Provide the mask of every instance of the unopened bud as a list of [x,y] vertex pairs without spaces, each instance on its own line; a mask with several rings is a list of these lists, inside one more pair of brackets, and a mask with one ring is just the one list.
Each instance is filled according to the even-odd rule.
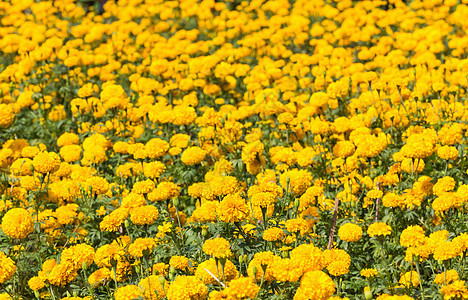
[[164,276],[162,275],[160,276],[159,277],[159,281],[162,287],[163,286],[164,288],[165,281],[166,281]]
[[238,261],[239,259],[239,263],[242,264],[244,262],[244,258],[243,255],[240,255]]
[[294,207],[297,208],[299,207],[300,203],[299,199],[296,198],[294,202]]
[[87,262],[85,260],[82,264],[82,268],[85,272],[87,270],[88,266]]
[[126,219],[124,222],[125,228],[128,228],[129,226],[129,221]]
[[364,293],[365,299],[369,300],[373,298],[373,295],[370,287],[368,286],[367,285],[364,289]]
[[205,238],[207,236],[208,232],[209,231],[205,228],[203,228],[202,230],[202,234]]
[[179,204],[179,200],[178,197],[177,197],[173,199],[173,204],[176,208]]

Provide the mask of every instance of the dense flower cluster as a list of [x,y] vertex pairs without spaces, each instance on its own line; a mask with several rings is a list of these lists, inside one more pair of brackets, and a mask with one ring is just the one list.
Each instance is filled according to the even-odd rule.
[[0,1],[0,299],[360,299],[467,298],[468,210],[467,144],[468,0],[377,1],[277,0],[233,1],[227,0],[43,1]]

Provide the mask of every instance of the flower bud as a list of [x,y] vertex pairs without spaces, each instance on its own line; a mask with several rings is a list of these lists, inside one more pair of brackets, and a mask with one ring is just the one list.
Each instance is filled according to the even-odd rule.
[[166,281],[164,276],[162,275],[160,276],[159,277],[159,281],[162,287],[164,287],[165,281]]
[[364,289],[364,293],[365,299],[369,300],[373,298],[373,295],[370,287],[368,286],[367,285]]
[[177,197],[173,199],[173,204],[176,208],[179,204],[179,200],[178,197]]
[[299,199],[296,198],[294,202],[294,207],[297,208],[299,207],[300,203]]
[[205,228],[203,228],[202,231],[202,236],[206,237],[208,233],[208,230]]

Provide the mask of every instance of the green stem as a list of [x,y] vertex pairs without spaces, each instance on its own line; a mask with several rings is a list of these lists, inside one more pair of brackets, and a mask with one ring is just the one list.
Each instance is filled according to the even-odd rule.
[[[419,279],[420,286],[421,292],[421,296],[422,300],[424,300],[424,290],[422,284],[422,278],[420,273],[419,262],[419,257],[416,257],[415,264]],[[414,255],[413,256],[414,258]]]

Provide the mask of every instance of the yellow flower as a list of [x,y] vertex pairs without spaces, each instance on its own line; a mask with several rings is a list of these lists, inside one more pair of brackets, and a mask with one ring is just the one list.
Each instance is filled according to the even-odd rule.
[[16,270],[16,266],[13,260],[11,259],[2,252],[0,250],[0,283],[2,283],[2,284],[7,281],[12,277]]
[[136,225],[148,225],[152,224],[157,220],[159,216],[159,212],[157,208],[155,206],[149,205],[145,205],[147,206],[142,206],[134,208],[132,210],[130,213],[130,220]]
[[400,236],[400,244],[404,247],[417,246],[423,243],[424,243],[425,238],[425,234],[423,229],[419,225],[415,225],[413,226],[409,226],[404,230],[402,232]]
[[260,287],[254,283],[250,277],[241,277],[231,280],[228,284],[228,288],[223,292],[231,299],[255,299],[260,289]]
[[128,285],[124,286],[118,287],[114,294],[115,300],[130,300],[137,299],[143,296],[143,292],[141,288],[136,285]]
[[57,153],[51,152],[45,152],[47,151],[39,153],[35,156],[32,162],[35,171],[44,174],[50,172],[52,173],[58,170],[61,162],[59,157]]
[[321,270],[325,267],[327,263],[326,258],[323,253],[321,249],[311,244],[302,244],[295,248],[291,252],[291,259],[295,260],[296,262],[300,262],[301,267],[303,272]]
[[167,290],[167,296],[168,300],[176,300],[199,299],[205,299],[208,294],[208,290],[201,280],[198,279],[194,276],[177,276],[171,284]]
[[151,276],[141,279],[138,285],[142,288],[143,292],[143,297],[146,299],[150,299],[155,300],[162,299],[166,297],[166,293],[165,292],[168,288],[169,287],[167,281],[164,282],[164,285],[161,284],[160,277],[155,275],[149,275]]
[[195,165],[201,162],[205,159],[205,157],[207,154],[207,152],[200,148],[201,147],[190,147],[188,148],[182,153],[181,160],[184,164],[191,166],[191,165]]
[[415,271],[409,271],[411,272],[407,272],[401,275],[399,282],[401,284],[404,286],[408,287],[413,286],[418,286],[419,284],[419,276],[417,272]]
[[88,282],[91,286],[96,287],[104,284],[105,281],[111,279],[111,270],[107,268],[103,267],[105,268],[101,268],[89,275],[88,280]]
[[215,258],[226,258],[232,255],[229,242],[226,239],[222,238],[216,238],[205,241],[202,248],[205,253],[206,254]]
[[317,270],[318,271],[310,271],[304,274],[301,280],[301,283],[294,297],[295,300],[304,300],[308,299],[325,300],[330,298],[334,293],[336,289],[335,284],[331,278],[325,273]]
[[447,284],[450,284],[451,282],[459,280],[459,276],[456,270],[450,269],[452,270],[447,270],[446,274],[445,272],[436,275],[434,282],[440,286]]
[[34,291],[36,291],[42,289],[45,285],[45,281],[41,278],[37,276],[34,276],[28,280],[28,286]]
[[360,271],[360,275],[367,278],[377,276],[378,274],[377,270],[373,268],[365,268],[367,269],[363,269]]
[[120,227],[127,218],[129,213],[127,208],[119,208],[108,214],[110,215],[105,216],[103,220],[101,221],[100,226],[101,231],[109,231],[113,232],[118,231]]
[[228,223],[229,222],[238,222],[242,221],[247,218],[248,214],[250,210],[245,201],[239,194],[231,194],[224,197],[217,207],[216,212],[220,221]]
[[442,286],[440,290],[441,295],[444,297],[444,300],[455,299],[464,299],[468,298],[468,290],[464,280],[457,280],[445,286]]
[[29,212],[22,208],[13,208],[8,211],[3,217],[2,222],[2,229],[4,233],[8,236],[12,238],[19,239],[23,239],[28,235],[33,232],[34,228],[33,220]]
[[338,276],[346,274],[349,272],[349,267],[351,263],[351,258],[346,251],[339,249],[334,249],[330,250],[325,250],[324,255],[327,261],[327,265],[326,267],[330,274],[334,276]]
[[383,222],[378,222],[371,224],[368,228],[367,233],[368,233],[370,237],[379,236],[383,236],[390,235],[391,233],[392,228],[388,225]]
[[234,264],[230,260],[226,260],[223,267],[221,262],[218,259],[218,263],[216,265],[216,261],[214,258],[210,258],[210,259],[203,262],[198,265],[195,273],[195,277],[203,281],[204,285],[212,284],[216,284],[214,285],[220,284],[205,270],[207,270],[221,281],[225,280],[229,281],[237,277],[239,273],[238,272]]
[[137,238],[128,248],[128,253],[136,257],[140,257],[147,256],[152,253],[152,251],[156,245],[156,241],[152,238]]
[[277,281],[290,282],[297,282],[303,274],[303,270],[301,266],[301,262],[297,260],[293,259],[286,258],[284,259],[279,259],[273,260],[271,267],[271,271],[272,275]]
[[13,124],[15,117],[15,113],[12,107],[12,105],[3,103],[1,103],[0,106],[0,127],[4,128],[8,128],[9,126]]
[[272,227],[270,228],[269,228],[263,232],[263,239],[267,241],[278,241],[282,240],[285,235],[284,231],[280,228],[276,227]]
[[339,228],[338,232],[338,236],[343,240],[349,242],[355,242],[360,240],[363,232],[361,227],[355,224],[351,223],[346,223]]

